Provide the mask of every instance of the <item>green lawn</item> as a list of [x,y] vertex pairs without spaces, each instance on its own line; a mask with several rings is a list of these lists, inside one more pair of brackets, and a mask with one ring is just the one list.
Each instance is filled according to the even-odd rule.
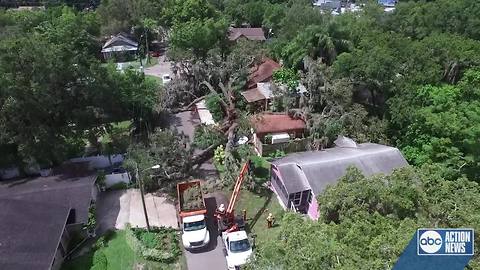
[[145,77],[150,79],[156,81],[157,84],[161,86],[162,84],[163,86],[163,83],[162,78],[161,78],[157,76],[149,75],[145,75]]
[[[261,194],[256,194],[246,190],[241,190],[240,197],[236,207],[237,214],[241,214],[243,209],[247,210],[247,232],[252,235],[252,234],[256,234],[256,244],[261,245],[266,240],[275,238],[279,233],[281,226],[280,220],[284,213],[283,209],[280,205],[276,196],[273,192],[266,190]],[[268,229],[266,219],[269,213],[273,214],[276,220],[273,228]]]
[[[108,269],[132,269],[133,264],[135,260],[135,255],[133,251],[126,242],[125,237],[125,231],[119,231],[113,234],[106,247],[105,247],[98,250],[103,251],[107,258]],[[94,252],[90,252],[82,256],[67,262],[63,265],[62,270],[83,270],[90,269],[93,264],[93,258]]]
[[[156,262],[147,261],[135,254],[126,241],[125,235],[125,231],[117,231],[112,235],[111,239],[107,242],[106,246],[97,250],[104,252],[107,259],[107,270],[131,270],[134,265],[139,264],[147,265],[144,269],[160,269],[165,270],[170,269],[174,270],[181,269],[181,262],[174,265],[168,265]],[[90,252],[82,256],[66,262],[62,265],[62,270],[86,270],[91,269],[93,262],[93,258],[94,252]]]

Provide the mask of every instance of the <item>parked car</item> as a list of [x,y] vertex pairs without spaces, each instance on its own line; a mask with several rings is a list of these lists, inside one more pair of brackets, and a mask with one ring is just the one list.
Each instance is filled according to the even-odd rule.
[[243,265],[247,263],[249,259],[252,254],[252,248],[248,238],[246,232],[242,230],[243,231],[227,232],[222,232],[222,239],[226,250],[225,252],[227,262],[228,270],[234,270],[238,269]]
[[163,84],[165,84],[171,81],[172,80],[169,74],[166,74],[162,75],[162,80]]

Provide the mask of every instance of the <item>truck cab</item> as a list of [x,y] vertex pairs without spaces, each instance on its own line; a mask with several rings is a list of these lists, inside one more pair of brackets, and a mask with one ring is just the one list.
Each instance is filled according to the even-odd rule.
[[210,240],[210,236],[206,224],[205,215],[201,214],[203,215],[199,215],[187,216],[182,218],[182,232],[183,230],[182,238],[182,242],[185,248],[190,250],[204,247],[208,245]]
[[239,267],[247,263],[248,260],[252,254],[252,249],[246,232],[242,230],[243,231],[227,232],[222,232],[222,238],[226,251],[226,255],[227,265],[229,270],[234,270],[239,269]]

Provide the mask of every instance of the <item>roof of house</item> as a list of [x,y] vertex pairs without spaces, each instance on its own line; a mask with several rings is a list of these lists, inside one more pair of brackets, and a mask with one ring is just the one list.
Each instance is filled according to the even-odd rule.
[[252,103],[257,101],[264,100],[265,98],[265,96],[256,88],[254,88],[249,90],[241,92],[241,94],[245,99],[248,103]]
[[254,66],[250,71],[250,73],[248,77],[247,85],[247,89],[251,89],[256,87],[257,83],[266,82],[270,80],[273,75],[273,72],[281,68],[281,65],[273,60],[269,58],[263,58],[262,62],[261,63]]
[[[38,203],[42,203],[68,207],[75,210],[75,223],[85,223],[88,219],[88,211],[92,197],[92,188],[94,187],[96,179],[96,174],[92,174],[80,176],[74,176],[66,174],[53,175],[55,176],[20,179],[18,180],[0,181],[0,199],[10,199],[21,200]],[[0,223],[2,223],[1,218]]]
[[393,147],[371,143],[364,143],[352,147],[346,146],[330,148],[320,151],[313,151],[296,153],[290,154],[283,158],[277,160],[271,163],[279,170],[286,188],[289,193],[293,193],[305,190],[305,184],[308,183],[315,195],[318,194],[324,190],[327,186],[338,182],[340,178],[344,176],[348,167],[353,166],[357,167],[363,174],[367,176],[380,173],[389,174],[396,168],[407,166],[407,162],[398,149]]
[[1,210],[0,213],[0,269],[19,270],[36,269],[43,270],[50,269],[52,264],[70,211],[70,207],[35,202],[26,200],[20,200],[0,199]]
[[102,47],[102,52],[124,51],[136,51],[138,48],[138,43],[129,38],[124,34],[120,33],[108,39]]
[[241,37],[245,37],[249,40],[255,40],[262,41],[266,40],[265,37],[264,32],[262,28],[230,28],[229,31],[229,37],[228,35],[229,40],[234,41],[235,41]]
[[[272,83],[270,82],[260,82],[262,83],[257,83],[257,87],[246,91],[241,92],[241,95],[245,98],[247,102],[251,103],[256,101],[268,99],[272,99],[275,95],[272,89]],[[302,94],[307,93],[306,87],[299,83],[296,89],[297,93]],[[284,92],[286,91],[286,85],[279,85],[278,88],[279,89]],[[282,92],[276,92],[277,95],[281,95]]]
[[301,119],[295,119],[286,114],[272,114],[266,113],[264,114],[260,114],[252,116],[250,120],[253,127],[256,133],[278,133],[287,132],[293,130],[305,129],[307,124]]

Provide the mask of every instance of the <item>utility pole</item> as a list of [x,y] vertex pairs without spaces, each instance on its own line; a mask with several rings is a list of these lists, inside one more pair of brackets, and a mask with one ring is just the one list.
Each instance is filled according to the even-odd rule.
[[[147,212],[146,207],[144,195],[144,188],[143,181],[139,175],[138,164],[136,166],[136,177],[139,183],[141,196],[142,204],[145,218],[147,229],[147,231],[150,231],[150,226]],[[155,165],[142,171],[142,173],[148,170],[153,169],[157,169],[161,167],[159,165]]]

